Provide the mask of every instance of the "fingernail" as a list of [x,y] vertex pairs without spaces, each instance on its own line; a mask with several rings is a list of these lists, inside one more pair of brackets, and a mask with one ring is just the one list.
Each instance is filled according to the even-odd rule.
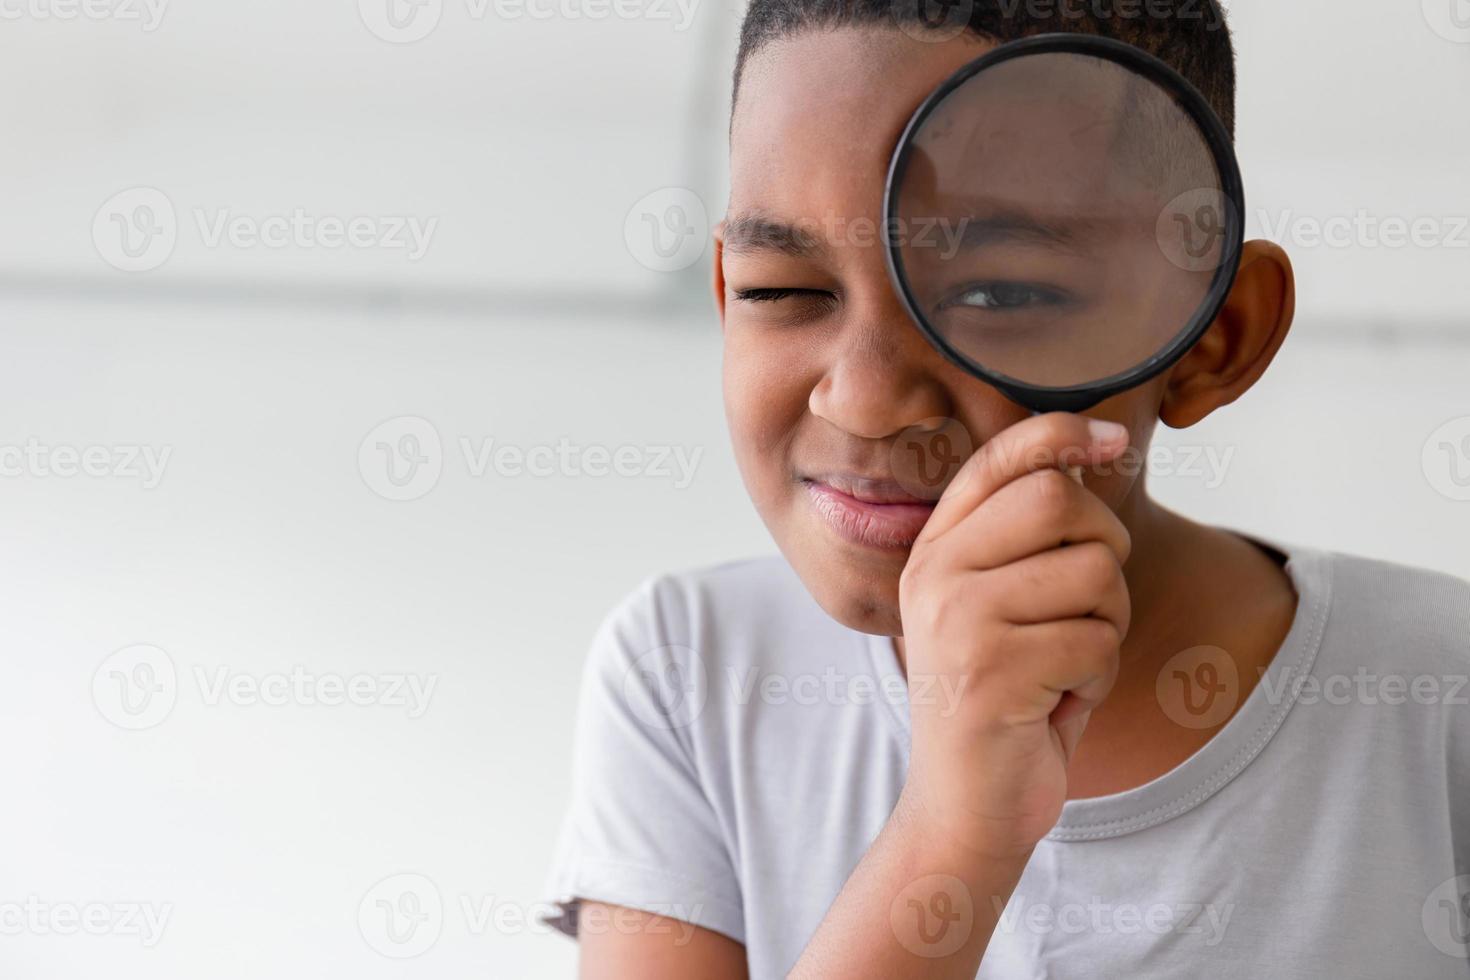
[[1093,445],[1098,447],[1109,446],[1124,442],[1128,437],[1127,429],[1122,425],[1114,422],[1096,419],[1088,419],[1088,425],[1090,437]]

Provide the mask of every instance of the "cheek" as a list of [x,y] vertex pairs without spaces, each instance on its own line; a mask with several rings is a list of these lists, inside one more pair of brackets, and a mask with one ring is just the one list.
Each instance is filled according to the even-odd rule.
[[735,452],[753,492],[758,484],[775,478],[785,483],[789,477],[788,449],[806,417],[812,383],[791,348],[758,331],[742,331],[736,326],[726,328],[723,365],[724,403]]

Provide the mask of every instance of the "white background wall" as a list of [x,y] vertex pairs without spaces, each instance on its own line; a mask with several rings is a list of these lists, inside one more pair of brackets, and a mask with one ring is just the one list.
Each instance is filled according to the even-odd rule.
[[[0,929],[0,975],[7,977],[534,977],[571,975],[574,946],[516,922],[535,910],[567,784],[574,689],[588,637],[607,608],[646,575],[770,550],[726,448],[718,390],[718,327],[698,292],[705,273],[655,274],[625,242],[625,219],[650,192],[690,187],[713,218],[721,212],[725,78],[739,11],[708,0],[682,31],[674,21],[474,18],[467,0],[444,0],[437,30],[413,44],[374,37],[353,2],[173,0],[155,31],[126,20],[49,20],[12,1],[0,37],[0,180],[0,445],[169,451],[162,479],[24,474],[0,478],[0,776],[10,791],[0,813],[0,904],[169,908],[162,940]],[[1242,60],[1241,147],[1255,225],[1283,233],[1302,274],[1300,327],[1269,377],[1246,401],[1173,441],[1230,459],[1221,483],[1188,475],[1157,481],[1160,495],[1195,516],[1275,537],[1469,573],[1470,460],[1470,278],[1468,214],[1470,30],[1450,31],[1452,0],[1385,5],[1238,0],[1231,6]],[[301,208],[313,215],[439,218],[429,252],[417,263],[392,250],[208,247],[194,213],[263,216]],[[672,478],[475,475],[464,454],[488,441],[519,446],[671,447],[702,455],[687,487]],[[299,669],[317,676],[413,676],[436,684],[421,717],[393,705],[254,704],[210,694],[220,676],[261,679]],[[175,212],[178,244],[159,268],[125,275],[108,265],[91,229],[111,195],[138,186],[163,192]],[[425,877],[444,903],[433,948],[411,960],[380,956],[358,917],[376,882],[404,872]],[[375,446],[409,430],[378,425],[408,415],[429,421],[440,441],[438,481],[417,499],[393,502]],[[1434,219],[1434,246],[1391,248],[1360,233],[1346,248],[1311,244],[1311,223],[1363,213],[1368,221]],[[111,672],[132,670],[140,643],[164,652],[175,682],[144,716],[127,715]]]

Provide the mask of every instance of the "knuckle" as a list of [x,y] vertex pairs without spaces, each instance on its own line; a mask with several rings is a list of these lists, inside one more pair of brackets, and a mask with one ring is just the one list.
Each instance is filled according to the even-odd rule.
[[972,475],[980,471],[1002,471],[1006,469],[1006,464],[1016,449],[1019,439],[1013,427],[1001,432],[992,438],[984,441],[956,478],[956,482],[966,478],[965,470],[969,469]]
[[1005,645],[999,640],[977,643],[972,654],[965,665],[965,672],[974,691],[990,693],[1005,689],[1006,658],[999,653]]
[[1120,545],[1119,562],[1126,562],[1131,555],[1133,545],[1131,533],[1119,518],[1113,513],[1112,518],[1116,526],[1117,535]]
[[1125,588],[1121,590],[1120,600],[1117,607],[1115,627],[1118,633],[1120,645],[1131,629],[1132,605]]
[[1023,561],[1008,568],[1008,581],[1013,582],[1018,590],[1035,590],[1055,588],[1065,583],[1064,569],[1059,567],[1054,561],[1042,559]]
[[[970,495],[973,487],[981,477],[981,472],[989,463],[988,446],[983,446],[965,460],[954,473],[948,484],[944,486],[940,496],[941,500],[963,498]],[[920,540],[926,539],[930,532],[927,527]]]
[[1109,685],[1115,680],[1120,668],[1120,638],[1115,628],[1104,620],[1085,620],[1070,631],[1073,645],[1068,657],[1073,669],[1089,678],[1089,683],[1100,682]]
[[899,577],[899,584],[900,596],[904,598],[914,596],[921,591],[920,586],[926,576],[927,567],[929,562],[926,553],[915,550],[902,570]]
[[1074,563],[1076,572],[1084,585],[1090,589],[1101,592],[1112,588],[1119,580],[1121,572],[1116,556],[1107,546],[1096,542],[1089,542],[1075,546]]
[[1088,618],[1082,627],[1084,635],[1083,646],[1099,665],[1108,665],[1116,659],[1121,643],[1122,638],[1116,625],[1107,620],[1098,618]]
[[919,592],[933,587],[938,579],[943,579],[942,558],[945,544],[941,541],[917,543],[911,551],[899,578],[901,594],[905,591]]
[[1032,474],[1027,478],[1034,505],[1049,522],[1063,521],[1073,516],[1078,506],[1077,485],[1066,475],[1057,469],[1043,469]]
[[1037,425],[1041,439],[1050,446],[1059,448],[1063,445],[1074,440],[1078,421],[1075,416],[1065,413],[1050,413],[1039,417]]
[[1119,642],[1121,647],[1122,640],[1127,637],[1131,624],[1131,614],[1125,609],[1119,616],[1118,630],[1120,638]]
[[926,582],[922,590],[911,585],[904,597],[901,611],[906,631],[920,631],[928,635],[939,635],[950,629],[959,606],[953,585],[942,581]]

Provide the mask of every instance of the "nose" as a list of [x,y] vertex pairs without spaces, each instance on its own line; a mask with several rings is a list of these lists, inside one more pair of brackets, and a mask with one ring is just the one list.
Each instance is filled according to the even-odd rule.
[[949,414],[952,408],[945,387],[933,371],[940,356],[930,348],[901,310],[894,309],[869,317],[856,318],[845,325],[831,346],[825,373],[808,398],[810,413],[854,436],[875,441],[894,437],[910,427]]

